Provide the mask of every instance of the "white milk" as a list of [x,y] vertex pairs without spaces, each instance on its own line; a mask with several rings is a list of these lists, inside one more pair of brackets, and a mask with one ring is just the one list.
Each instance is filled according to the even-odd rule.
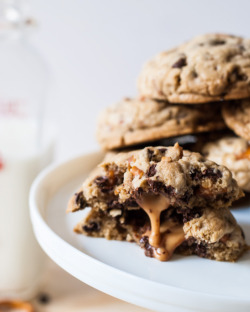
[[6,120],[0,120],[0,297],[13,297],[17,296],[24,297],[31,296],[35,289],[40,278],[44,261],[44,255],[35,239],[30,221],[28,205],[28,195],[31,184],[40,169],[49,163],[52,157],[53,149],[53,140],[48,140],[38,152],[36,127],[30,122],[22,120],[12,119]]

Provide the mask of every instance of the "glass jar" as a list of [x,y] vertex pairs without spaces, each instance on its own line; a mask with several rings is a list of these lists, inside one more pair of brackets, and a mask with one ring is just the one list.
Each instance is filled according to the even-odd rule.
[[38,286],[44,262],[44,255],[37,243],[34,236],[29,216],[28,201],[29,189],[33,180],[39,171],[50,162],[53,152],[53,138],[49,128],[45,125],[44,114],[44,104],[47,91],[48,75],[48,70],[42,58],[28,40],[30,21],[26,16],[26,2],[18,0],[0,0],[0,7],[0,298],[10,298],[8,297],[28,298],[34,294]]

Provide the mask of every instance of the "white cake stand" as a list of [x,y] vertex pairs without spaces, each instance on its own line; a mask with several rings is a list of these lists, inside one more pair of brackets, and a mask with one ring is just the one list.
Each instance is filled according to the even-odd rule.
[[[32,186],[30,198],[31,217],[36,237],[41,246],[51,259],[69,273],[83,282],[108,294],[131,303],[156,311],[163,311],[180,312],[189,311],[250,312],[250,253],[245,254],[237,263],[229,263],[212,261],[193,256],[186,257],[182,256],[174,256],[172,260],[167,262],[160,262],[154,259],[145,257],[142,249],[132,243],[112,241],[108,241],[104,239],[91,238],[75,234],[73,230],[74,225],[82,218],[85,212],[77,212],[73,214],[66,214],[67,203],[69,199],[91,170],[104,157],[101,152],[81,156],[59,165],[54,165],[48,168],[39,175]],[[248,243],[250,243],[250,212],[249,199],[241,203],[241,207],[232,211],[245,232]]]

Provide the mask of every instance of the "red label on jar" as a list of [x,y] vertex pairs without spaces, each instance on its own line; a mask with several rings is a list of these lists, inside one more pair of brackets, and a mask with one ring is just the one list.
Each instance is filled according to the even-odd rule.
[[3,170],[4,166],[4,165],[3,159],[0,153],[0,171]]
[[26,105],[24,101],[18,99],[14,99],[8,100],[0,99],[0,115],[7,116],[12,116],[21,117],[25,116],[25,107]]

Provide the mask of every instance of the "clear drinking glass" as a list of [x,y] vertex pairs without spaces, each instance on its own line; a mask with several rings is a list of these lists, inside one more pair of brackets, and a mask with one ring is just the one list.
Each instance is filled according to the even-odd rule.
[[49,127],[46,126],[44,118],[44,103],[47,90],[48,76],[48,71],[42,59],[33,46],[29,43],[28,38],[30,21],[25,16],[26,2],[19,0],[0,0],[0,298],[8,298],[13,297],[28,298],[34,294],[40,279],[44,262],[44,255],[37,243],[34,236],[29,216],[28,201],[28,196],[30,185],[40,169],[50,162],[53,152],[53,139]]

